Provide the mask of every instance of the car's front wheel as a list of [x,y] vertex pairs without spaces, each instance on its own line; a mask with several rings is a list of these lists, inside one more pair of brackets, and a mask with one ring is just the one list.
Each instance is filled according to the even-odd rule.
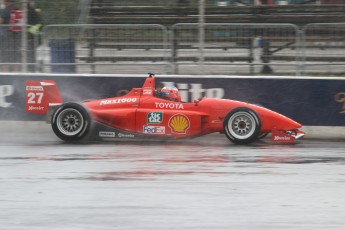
[[258,135],[260,134],[261,124],[260,120],[257,114],[252,110],[248,108],[244,107],[239,107],[229,112],[225,118],[223,126],[224,126],[225,135],[226,135],[228,139],[237,144],[247,144],[257,139]]
[[52,120],[52,128],[55,134],[61,139],[65,141],[77,141],[83,139],[88,133],[90,129],[91,122],[89,114],[87,110],[81,105],[77,103],[65,103],[58,108],[53,115]]

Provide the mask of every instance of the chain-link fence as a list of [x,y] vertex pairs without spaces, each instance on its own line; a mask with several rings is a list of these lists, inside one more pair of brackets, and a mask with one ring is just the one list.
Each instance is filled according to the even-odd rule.
[[303,52],[301,56],[304,59],[302,64],[304,73],[321,74],[327,73],[328,74],[344,74],[345,72],[344,63],[345,65],[345,23],[322,23],[320,24],[310,24],[306,25],[303,29],[303,42],[304,46],[302,49]]

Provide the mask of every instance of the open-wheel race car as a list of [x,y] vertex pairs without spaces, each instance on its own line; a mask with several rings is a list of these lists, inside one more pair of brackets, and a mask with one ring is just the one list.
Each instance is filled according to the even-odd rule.
[[304,133],[300,131],[301,125],[295,121],[280,114],[260,106],[234,100],[210,98],[201,98],[190,103],[181,101],[176,88],[172,87],[158,92],[155,87],[155,78],[154,74],[149,74],[141,88],[134,88],[127,94],[123,96],[80,102],[63,102],[55,82],[51,80],[34,81],[30,80],[26,82],[26,111],[39,114],[51,114],[49,119],[55,134],[64,141],[79,141],[91,136],[95,136],[102,139],[131,138],[170,138],[175,139],[196,137],[216,132],[224,133],[229,140],[237,144],[248,144],[271,133],[271,142],[293,142],[297,139],[303,137]]

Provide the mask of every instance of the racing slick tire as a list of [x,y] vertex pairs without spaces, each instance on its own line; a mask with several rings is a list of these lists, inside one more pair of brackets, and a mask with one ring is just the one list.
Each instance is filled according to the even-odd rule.
[[234,143],[239,144],[247,144],[257,139],[260,133],[261,125],[260,119],[256,113],[252,110],[248,108],[244,107],[236,108],[229,112],[225,118],[223,125],[225,133],[228,139]]
[[258,139],[262,139],[266,137],[269,133],[270,132],[265,132],[267,133],[260,133],[257,138]]
[[69,102],[62,105],[57,109],[53,115],[52,120],[52,128],[55,134],[61,139],[69,142],[82,140],[85,136],[89,133],[91,124],[91,119],[89,113],[83,105],[76,103]]

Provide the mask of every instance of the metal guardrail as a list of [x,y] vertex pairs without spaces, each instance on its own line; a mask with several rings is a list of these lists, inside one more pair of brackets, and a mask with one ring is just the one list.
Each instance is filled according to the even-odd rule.
[[[42,51],[47,57],[49,52],[51,60],[49,65],[54,65],[61,71],[72,72],[77,65],[78,71],[95,73],[107,69],[111,72],[114,70],[106,68],[110,66],[141,65],[148,63],[152,65],[170,66],[169,53],[168,31],[164,26],[152,24],[142,25],[94,25],[87,24],[83,25],[55,25],[47,26],[44,30],[44,41],[45,47]],[[139,52],[142,50],[151,52]],[[98,66],[102,70],[97,70]],[[71,67],[69,65],[75,66]]]
[[[281,75],[324,74],[344,74],[345,59],[343,55],[345,48],[345,23],[309,24],[300,29],[295,24],[241,24],[228,23],[216,24],[205,23],[204,30],[204,44],[200,48],[199,27],[197,23],[185,24],[181,23],[168,28],[158,24],[142,25],[125,24],[113,25],[47,25],[43,32],[43,44],[37,48],[34,56],[36,60],[29,60],[29,66],[33,66],[32,72],[85,73],[139,73],[151,71],[158,73],[199,74],[250,74],[254,75],[271,74]],[[19,66],[21,58],[13,58],[23,54],[20,43],[16,42],[16,46],[5,44],[18,40],[14,39],[0,40],[2,49],[0,63],[2,67],[8,65]],[[25,52],[30,54],[36,47]],[[9,55],[12,59],[6,59],[4,55]]]
[[345,48],[345,23],[316,23],[312,24],[309,24],[304,27],[302,31],[303,42],[303,46],[301,49],[303,53],[301,54],[302,60],[301,66],[303,67],[303,73],[309,73],[318,72],[323,73],[325,72],[339,74],[344,74],[345,72],[344,63],[345,65],[345,58],[344,54]]
[[[183,23],[172,26],[172,63],[174,66],[174,74],[179,72],[178,66],[191,64],[196,61],[200,66],[205,65],[226,65],[229,67],[227,71],[238,72],[246,72],[252,74],[260,72],[265,73],[270,73],[273,71],[269,64],[271,61],[276,61],[275,65],[286,65],[295,67],[295,74],[298,69],[299,63],[298,49],[288,49],[292,47],[300,46],[300,40],[298,34],[298,27],[292,24],[261,24],[227,23],[218,24],[206,23],[204,27],[205,31],[205,41],[201,51],[197,52],[194,50],[200,46],[198,36],[199,24],[188,24]],[[285,58],[291,61],[287,63],[281,63]],[[257,67],[263,68],[260,71]],[[204,61],[200,62],[201,58]]]

